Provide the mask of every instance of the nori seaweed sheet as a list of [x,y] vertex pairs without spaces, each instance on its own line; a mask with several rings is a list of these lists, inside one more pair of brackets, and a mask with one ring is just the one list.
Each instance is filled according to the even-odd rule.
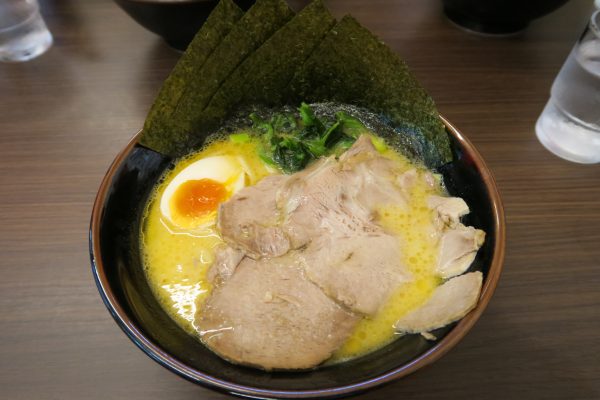
[[[423,164],[420,146],[415,137],[398,133],[397,129],[390,119],[365,107],[333,102],[309,103],[315,115],[328,121],[335,121],[337,112],[343,112],[359,120],[368,129],[384,139],[387,144],[405,156],[414,163]],[[231,112],[226,119],[222,120],[218,129],[214,129],[211,137],[220,138],[252,127],[253,123],[249,115],[254,114],[264,120],[269,120],[274,114],[283,113],[298,115],[298,109],[295,105],[273,106],[268,106],[264,104],[245,104]]]
[[452,160],[449,139],[432,100],[409,71],[405,63],[390,49],[370,32],[350,16],[345,16],[329,33],[296,74],[290,84],[289,90],[292,94],[289,100],[294,105],[301,101],[312,102],[331,101],[358,105],[380,113],[390,118],[398,133],[415,138],[412,142],[418,144],[417,153],[428,167],[435,168]]
[[210,55],[228,33],[243,14],[242,10],[231,0],[221,0],[212,12],[194,38],[162,86],[158,95],[153,104],[145,121],[143,133],[140,139],[141,144],[160,152],[170,153],[171,145],[165,139],[176,141],[182,138],[168,136],[170,120],[171,116],[191,78],[198,73]]
[[284,0],[257,0],[224,39],[205,63],[199,74],[189,81],[184,93],[184,101],[180,101],[172,117],[172,131],[177,135],[187,136],[187,140],[180,141],[176,154],[183,154],[189,146],[194,146],[199,137],[196,133],[203,132],[202,119],[202,111],[222,84],[245,58],[253,52],[266,40],[283,25],[295,15]]
[[335,19],[325,7],[322,0],[314,0],[271,37],[239,66],[222,85],[216,93],[203,113],[203,125],[205,129],[210,130],[216,127],[237,105],[254,103],[270,105],[280,105],[286,102],[288,95],[285,91],[299,66],[305,61],[327,33],[335,24]]
[[201,69],[194,75],[189,77],[177,104],[170,116],[166,117],[164,129],[161,133],[162,140],[154,142],[153,150],[172,156],[178,156],[183,154],[196,144],[199,135],[193,135],[202,131],[202,111],[221,85],[242,61],[282,26],[294,16],[293,12],[284,0],[257,0],[255,4],[244,14],[207,59]]
[[389,126],[394,126],[397,134],[408,148],[406,152],[423,161],[428,167],[435,168],[452,160],[448,136],[432,100],[412,75],[403,61],[387,46],[350,16],[346,16],[331,29],[335,21],[320,0],[315,0],[294,18],[293,13],[283,0],[260,0],[240,19],[218,45],[202,43],[200,36],[217,37],[217,30],[223,37],[226,24],[232,25],[232,15],[242,13],[230,0],[222,0],[167,80],[146,121],[141,143],[166,155],[179,156],[201,144],[206,133],[213,131],[237,108],[254,104],[261,104],[269,106],[298,105],[300,101],[345,103],[364,107],[389,120]]

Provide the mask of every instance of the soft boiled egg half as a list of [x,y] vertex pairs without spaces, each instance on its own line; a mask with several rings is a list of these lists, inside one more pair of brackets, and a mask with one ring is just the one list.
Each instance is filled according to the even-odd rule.
[[178,173],[165,188],[160,201],[161,214],[177,227],[185,229],[192,229],[206,226],[214,223],[219,204],[227,200],[236,192],[243,188],[246,182],[246,170],[244,161],[240,157],[223,155],[204,158],[194,162]]

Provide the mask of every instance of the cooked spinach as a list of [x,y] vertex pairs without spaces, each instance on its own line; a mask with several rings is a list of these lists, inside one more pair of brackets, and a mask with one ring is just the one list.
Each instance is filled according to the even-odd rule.
[[291,112],[281,112],[273,114],[268,120],[264,120],[254,113],[250,115],[255,132],[260,136],[262,144],[260,155],[265,162],[278,167],[286,173],[291,173],[301,170],[310,162],[323,156],[334,154],[338,155],[350,147],[358,137],[366,128],[359,120],[343,112],[336,113],[334,121],[317,117],[310,106],[303,102],[298,109],[298,115]]

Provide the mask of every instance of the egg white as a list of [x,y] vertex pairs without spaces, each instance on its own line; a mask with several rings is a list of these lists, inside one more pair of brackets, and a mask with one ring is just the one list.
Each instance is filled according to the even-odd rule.
[[230,195],[235,193],[244,187],[246,183],[247,167],[245,162],[238,157],[232,156],[212,156],[196,161],[185,168],[174,177],[166,187],[161,197],[160,206],[160,210],[163,216],[169,220],[172,224],[177,225],[173,217],[170,206],[172,198],[181,184],[191,180],[210,179],[223,184]]

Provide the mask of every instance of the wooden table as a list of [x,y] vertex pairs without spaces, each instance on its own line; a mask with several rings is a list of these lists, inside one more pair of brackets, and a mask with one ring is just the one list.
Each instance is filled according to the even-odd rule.
[[[337,17],[349,11],[405,58],[411,68],[437,101],[440,111],[476,144],[496,176],[506,209],[508,226],[507,258],[499,287],[486,312],[468,336],[439,362],[400,381],[364,395],[367,399],[596,399],[600,396],[600,165],[578,165],[561,160],[548,153],[535,139],[534,124],[548,98],[549,86],[590,15],[591,1],[574,0],[554,13],[535,22],[519,37],[496,39],[468,35],[443,18],[439,1],[332,1],[327,2]],[[102,304],[91,275],[88,253],[88,222],[96,190],[111,160],[142,124],[148,109],[162,81],[179,56],[157,37],[141,28],[110,1],[43,0],[43,11],[56,42],[51,50],[40,58],[26,64],[0,64],[0,399],[210,399],[226,397],[185,381],[157,365],[134,346],[119,329]]]

